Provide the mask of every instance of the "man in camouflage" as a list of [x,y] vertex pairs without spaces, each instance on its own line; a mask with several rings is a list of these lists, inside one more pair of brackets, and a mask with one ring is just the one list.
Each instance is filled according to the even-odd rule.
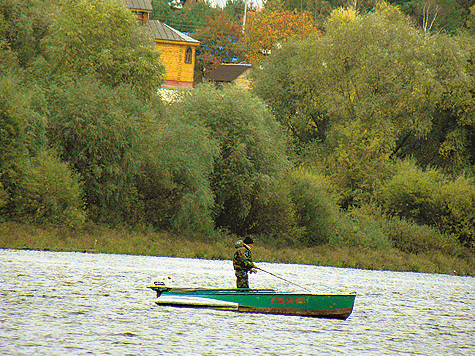
[[233,266],[235,271],[237,288],[249,288],[248,272],[255,272],[253,269],[258,267],[252,262],[251,248],[254,241],[249,235],[244,241],[238,240],[235,245],[235,251],[233,259]]

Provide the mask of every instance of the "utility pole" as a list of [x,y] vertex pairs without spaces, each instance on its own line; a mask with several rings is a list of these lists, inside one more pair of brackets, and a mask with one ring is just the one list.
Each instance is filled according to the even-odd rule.
[[244,11],[243,20],[242,29],[242,33],[244,33],[245,29],[246,16],[247,10],[247,0],[244,0]]

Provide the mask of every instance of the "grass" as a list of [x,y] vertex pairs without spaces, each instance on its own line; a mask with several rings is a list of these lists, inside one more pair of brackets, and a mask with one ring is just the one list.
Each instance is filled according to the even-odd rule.
[[[143,230],[111,229],[103,226],[91,225],[79,232],[65,227],[47,226],[40,227],[32,225],[5,222],[0,224],[0,248],[63,251],[78,251],[96,253],[110,253],[212,259],[231,259],[234,249],[235,236],[216,234],[212,236],[187,236],[175,235],[168,232],[158,232]],[[380,270],[407,271],[475,276],[475,257],[473,253],[467,253],[463,256],[450,256],[438,251],[430,253],[409,254],[396,249],[362,249],[345,247],[323,246],[312,247],[294,246],[276,247],[272,244],[256,241],[253,252],[254,259],[258,261],[305,264]]]

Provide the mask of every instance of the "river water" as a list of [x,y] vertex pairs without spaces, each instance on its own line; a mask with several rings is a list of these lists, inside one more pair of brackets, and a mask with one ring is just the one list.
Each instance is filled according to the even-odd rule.
[[[7,355],[310,355],[342,354],[387,355],[475,355],[475,278],[433,274],[376,271],[291,264],[258,263],[260,267],[319,293],[343,293],[358,292],[353,312],[346,321],[303,317],[239,313],[227,311],[165,307],[155,305],[155,293],[147,287],[156,276],[171,276],[176,286],[233,288],[235,284],[231,261],[224,261],[125,255],[13,250],[0,250],[0,355]],[[274,288],[286,291],[295,289],[292,285],[265,273],[260,272],[249,277],[252,288]]]

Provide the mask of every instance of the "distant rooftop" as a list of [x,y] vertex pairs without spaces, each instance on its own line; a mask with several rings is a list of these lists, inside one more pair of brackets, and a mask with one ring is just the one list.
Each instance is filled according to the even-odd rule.
[[151,0],[125,0],[126,3],[128,8],[132,10],[142,10],[148,12],[154,11],[153,10],[153,6],[152,8]]
[[157,20],[150,20],[144,25],[150,29],[153,36],[156,40],[172,41],[179,42],[185,42],[199,44],[200,42],[173,28]]
[[218,82],[231,82],[237,78],[252,66],[249,64],[221,64],[213,70],[205,75],[206,79]]

